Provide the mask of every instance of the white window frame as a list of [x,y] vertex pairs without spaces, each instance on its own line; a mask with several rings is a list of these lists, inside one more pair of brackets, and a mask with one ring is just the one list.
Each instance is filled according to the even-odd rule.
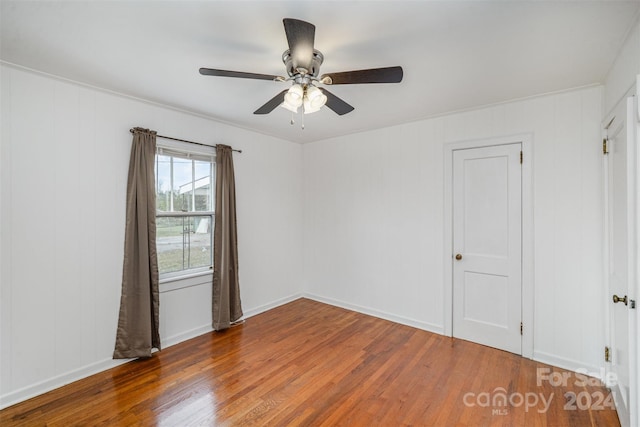
[[[184,157],[205,157],[210,158],[212,165],[211,183],[213,196],[212,203],[215,205],[215,170],[216,166],[215,147],[203,146],[170,140],[163,140],[156,143],[157,147],[156,154],[174,155]],[[213,265],[208,266],[188,269],[161,274],[160,273],[159,282],[168,286],[178,288],[186,286],[191,286],[200,283],[204,276],[212,276]],[[214,210],[208,211],[200,211],[182,212],[168,211],[168,212],[156,210],[156,219],[161,218],[173,217],[181,218],[202,216],[210,218],[210,223],[212,228],[211,235],[211,241],[212,261],[213,263],[213,229],[215,218],[215,214]],[[215,206],[211,207],[215,210]]]

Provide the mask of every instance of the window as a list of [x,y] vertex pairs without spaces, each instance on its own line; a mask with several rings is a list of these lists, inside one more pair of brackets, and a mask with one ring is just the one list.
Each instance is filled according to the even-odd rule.
[[172,279],[207,272],[212,268],[214,209],[214,194],[215,160],[213,148],[173,143],[158,145],[155,162],[157,249],[160,279]]

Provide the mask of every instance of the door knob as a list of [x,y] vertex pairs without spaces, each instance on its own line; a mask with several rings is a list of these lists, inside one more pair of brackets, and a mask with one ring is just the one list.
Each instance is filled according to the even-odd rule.
[[621,298],[614,294],[612,299],[614,303],[622,302],[626,305],[625,306],[628,304],[628,300],[626,295],[622,298]]
[[456,260],[460,260],[462,259],[462,255],[460,254],[456,254],[455,257]]

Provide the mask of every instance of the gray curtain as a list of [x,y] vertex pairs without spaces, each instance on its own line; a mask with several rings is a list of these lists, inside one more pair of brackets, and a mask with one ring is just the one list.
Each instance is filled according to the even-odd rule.
[[124,255],[121,299],[115,348],[113,359],[150,357],[153,348],[160,349],[159,326],[159,281],[156,246],[156,218],[154,164],[156,149],[156,132],[135,127],[133,134],[133,138],[129,168],[126,201],[126,215]]
[[216,151],[216,194],[214,237],[213,307],[213,328],[217,331],[228,328],[243,316],[241,305],[239,285],[236,214],[235,184],[232,151],[231,147],[218,144]]

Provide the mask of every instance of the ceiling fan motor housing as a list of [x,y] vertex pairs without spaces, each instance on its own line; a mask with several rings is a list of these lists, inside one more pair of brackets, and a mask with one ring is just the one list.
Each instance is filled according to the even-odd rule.
[[314,48],[309,64],[296,64],[289,48],[282,54],[282,60],[285,65],[287,72],[290,77],[294,77],[300,75],[305,76],[317,77],[319,73],[321,64],[323,63],[324,57],[322,53]]

